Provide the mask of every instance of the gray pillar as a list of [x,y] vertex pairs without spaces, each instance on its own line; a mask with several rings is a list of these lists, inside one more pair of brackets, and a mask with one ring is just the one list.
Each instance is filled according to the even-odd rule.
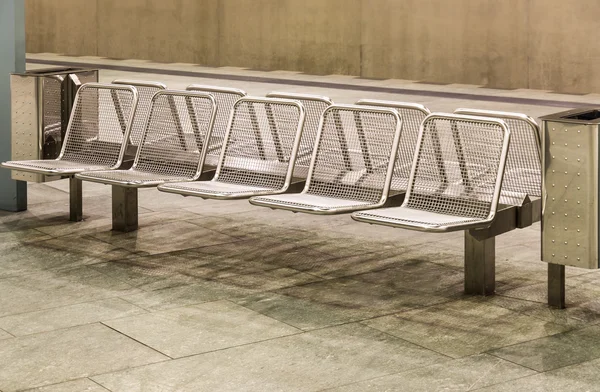
[[[6,161],[11,159],[11,118],[10,95],[10,81],[9,74],[15,72],[25,72],[25,31],[24,0],[0,0],[0,134],[0,161]],[[27,209],[27,182],[12,180],[10,170],[0,169],[0,209],[11,211],[21,211]]]

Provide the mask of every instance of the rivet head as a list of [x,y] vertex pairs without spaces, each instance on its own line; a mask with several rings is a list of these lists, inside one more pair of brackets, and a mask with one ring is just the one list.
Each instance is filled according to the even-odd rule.
[[581,230],[579,229],[577,230],[578,234]]
[[577,145],[578,148],[582,147],[580,146],[582,145]]
[[568,146],[568,143],[565,143],[565,146]]
[[555,215],[555,212],[552,212],[552,215]]
[[568,245],[568,242],[566,241],[563,243],[566,245]]
[[579,258],[577,258],[577,261],[581,261],[581,259]]
[[553,160],[555,157],[556,156],[552,156]]
[[552,142],[552,145],[555,145],[555,142]]
[[568,157],[563,158],[566,160],[568,160]]
[[556,256],[554,255],[556,254],[552,254],[552,257]]
[[577,176],[581,176],[581,173],[577,173]]
[[556,226],[552,226],[553,230],[555,227]]
[[580,247],[580,244],[578,242],[577,247]]
[[563,230],[568,231],[568,228],[564,227],[566,228]]
[[565,213],[565,217],[569,216],[567,215],[569,214]]
[[555,240],[552,240],[552,243],[555,243]]
[[581,159],[577,159],[577,162],[581,162]]
[[555,170],[552,170],[552,173],[555,173]]

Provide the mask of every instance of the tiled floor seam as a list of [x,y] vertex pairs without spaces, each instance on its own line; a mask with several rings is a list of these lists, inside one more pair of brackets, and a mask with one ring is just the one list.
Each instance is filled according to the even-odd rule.
[[107,391],[112,392],[112,390],[111,390],[105,386],[101,384],[95,380],[94,381],[91,377],[87,377],[88,381],[89,380],[100,387],[106,390]]
[[108,325],[103,322],[99,322],[99,323],[107,328],[111,329],[111,330],[120,334],[131,340],[152,350],[156,352],[169,358],[167,361],[169,360],[173,360],[174,358],[169,355],[162,352],[153,347],[138,340]]
[[[280,323],[284,324],[302,333],[306,332],[308,332],[304,330],[286,322],[282,320],[279,320],[265,314],[256,311],[241,304],[235,302],[229,299],[224,299],[224,301],[228,302],[234,305],[235,306],[240,306],[252,312]],[[295,335],[293,334],[291,335],[284,335],[286,336],[290,336]]]

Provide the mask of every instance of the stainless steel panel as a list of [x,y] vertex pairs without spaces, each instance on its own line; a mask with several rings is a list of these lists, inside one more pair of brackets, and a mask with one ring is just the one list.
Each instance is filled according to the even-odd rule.
[[[37,112],[38,105],[37,82],[37,78],[31,78],[18,75],[11,75],[11,122],[12,120],[11,157],[12,160],[25,160],[34,157],[39,157],[40,149],[39,135],[40,119]],[[12,179],[17,180],[39,182],[43,179],[43,176],[31,173],[12,171]]]
[[[598,267],[598,125],[558,118],[553,120],[545,120],[543,130],[544,153],[543,164],[544,169],[543,192],[542,259],[549,263],[594,269]],[[564,113],[561,117],[567,117]]]

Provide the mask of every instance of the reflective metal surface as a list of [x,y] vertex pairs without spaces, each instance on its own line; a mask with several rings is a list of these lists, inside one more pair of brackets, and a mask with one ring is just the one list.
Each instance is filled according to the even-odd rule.
[[215,168],[218,164],[220,153],[223,146],[223,141],[234,105],[239,99],[247,95],[245,91],[234,88],[228,88],[195,84],[187,86],[186,90],[199,92],[210,93],[216,101],[217,105],[217,112],[213,128],[206,161],[207,166]]
[[[11,83],[11,109],[12,139],[11,148],[12,160],[54,159],[59,156],[67,127],[75,95],[81,84],[87,82],[96,82],[98,78],[98,71],[78,68],[49,68],[35,70],[20,74],[12,74],[10,79]],[[42,182],[58,178],[20,171],[13,171],[12,179],[34,182]]]
[[378,107],[386,107],[396,109],[398,112],[402,121],[402,132],[399,144],[398,155],[396,162],[392,179],[391,188],[393,191],[404,192],[406,191],[416,148],[420,127],[425,118],[431,113],[430,110],[421,104],[392,101],[364,99],[358,101],[356,105],[364,105]]
[[541,179],[542,175],[541,164],[541,139],[539,126],[532,118],[524,114],[516,113],[461,108],[456,110],[456,114],[472,115],[499,118],[505,121],[511,133],[511,142],[504,176],[500,204],[517,205],[522,197],[517,195],[527,195],[531,197],[541,197]]
[[402,122],[397,112],[391,109],[346,105],[333,105],[326,110],[323,116],[305,188],[300,194],[294,194],[253,198],[250,202],[255,205],[320,214],[333,214],[383,206],[387,199],[402,127]]
[[406,198],[401,207],[353,214],[352,218],[359,221],[426,231],[451,231],[488,227],[494,219],[497,210],[511,133],[503,120],[482,117],[446,114],[432,114],[426,118],[421,128]]
[[[94,83],[89,83],[81,87],[77,93],[74,107],[71,116],[60,156],[55,160],[12,161],[3,163],[2,166],[18,170],[48,175],[70,175],[84,171],[93,170],[114,169],[121,165],[137,102],[137,90],[133,87]],[[126,122],[126,128],[123,132],[119,118],[119,111],[113,99],[114,94],[118,95],[122,112],[125,116]]]
[[127,170],[119,170],[99,171],[78,174],[77,178],[88,181],[131,187],[153,187],[168,181],[194,181],[200,176],[207,151],[207,141],[210,137],[217,109],[215,99],[209,94],[194,92],[163,90],[154,95],[151,102],[151,108],[144,133],[140,135],[140,145],[133,166]]
[[600,113],[594,114],[594,110],[585,110],[569,111],[549,116],[543,117],[543,142],[544,146],[543,161],[544,172],[543,187],[542,259],[548,263],[594,269],[599,268],[598,255],[598,134],[600,130]]
[[302,104],[305,110],[306,116],[300,148],[296,161],[296,165],[295,176],[301,178],[305,178],[308,171],[313,153],[321,118],[324,112],[333,102],[330,98],[316,95],[291,93],[277,92],[268,93],[266,97],[296,100]]
[[287,190],[291,182],[296,156],[299,148],[305,116],[305,112],[301,104],[296,101],[272,98],[245,97],[237,101],[234,106],[214,179],[210,181],[168,184],[160,186],[158,190],[186,195],[224,199],[245,198],[256,195],[282,193]]

